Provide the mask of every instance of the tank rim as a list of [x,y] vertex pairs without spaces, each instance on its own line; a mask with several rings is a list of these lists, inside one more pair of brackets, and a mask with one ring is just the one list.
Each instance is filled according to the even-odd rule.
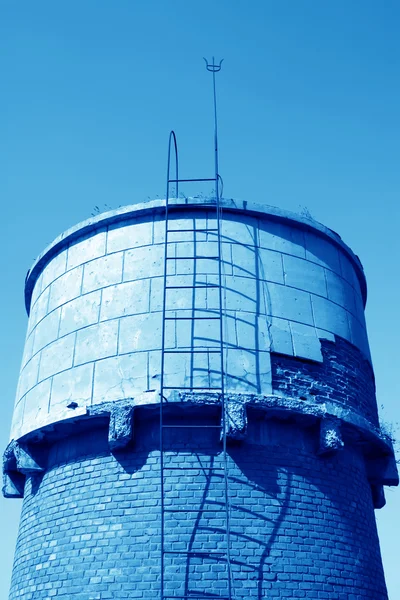
[[[28,272],[25,281],[25,305],[29,316],[31,300],[34,286],[43,269],[51,260],[54,256],[71,243],[91,233],[123,221],[152,214],[162,215],[165,210],[165,199],[156,199],[127,205],[98,215],[80,222],[62,233],[51,242],[37,258]],[[260,215],[279,222],[288,222],[299,229],[315,231],[335,244],[350,260],[356,272],[360,284],[364,307],[367,299],[367,286],[364,271],[359,258],[341,238],[337,233],[317,221],[299,214],[269,205],[223,198],[220,202],[224,211],[232,213],[242,213],[252,216]],[[205,208],[215,205],[215,198],[188,198],[169,199],[169,204],[175,212],[184,208]]]

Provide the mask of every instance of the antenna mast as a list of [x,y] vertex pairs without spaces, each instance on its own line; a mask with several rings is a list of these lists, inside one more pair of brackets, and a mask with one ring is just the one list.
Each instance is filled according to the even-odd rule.
[[219,203],[219,194],[218,185],[220,180],[219,169],[218,144],[218,131],[217,108],[216,81],[215,74],[221,70],[221,66],[224,59],[222,59],[217,65],[213,56],[211,65],[205,57],[204,59],[206,66],[207,71],[211,72],[213,76],[213,92],[214,114],[214,146],[215,168],[216,190],[216,194],[217,206]]

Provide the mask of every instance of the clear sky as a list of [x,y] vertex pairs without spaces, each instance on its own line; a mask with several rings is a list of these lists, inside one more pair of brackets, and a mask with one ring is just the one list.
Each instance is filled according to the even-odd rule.
[[[294,211],[308,210],[314,218],[338,232],[360,257],[366,272],[369,290],[367,320],[377,383],[378,404],[384,406],[383,419],[396,425],[400,421],[399,346],[400,173],[400,3],[396,0],[319,0],[57,0],[0,0],[0,198],[2,221],[0,262],[1,289],[0,293],[2,410],[0,424],[1,451],[6,447],[27,321],[23,300],[24,275],[39,252],[62,231],[91,215],[96,205],[101,210],[164,195],[167,140],[171,127],[177,131],[183,176],[213,176],[211,80],[203,65],[202,56],[226,58],[219,76],[220,138],[220,169],[225,185],[224,196],[266,203]],[[386,490],[387,506],[376,513],[390,600],[400,600],[399,551],[400,529],[400,490]],[[0,600],[6,600],[17,529],[20,500],[0,500]]]

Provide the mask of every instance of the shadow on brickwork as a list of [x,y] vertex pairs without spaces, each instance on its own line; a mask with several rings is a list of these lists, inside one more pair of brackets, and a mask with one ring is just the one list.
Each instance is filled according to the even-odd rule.
[[33,496],[35,496],[39,490],[44,476],[44,472],[33,475],[31,475],[31,492]]
[[[313,568],[350,571],[355,582],[353,586],[342,577],[332,575],[329,582],[316,580],[312,585],[336,598],[341,594],[357,593],[364,598],[386,598],[370,489],[366,478],[362,453],[348,447],[330,458],[315,455],[316,436],[314,430],[299,428],[298,423],[266,421],[250,413],[248,439],[228,447],[228,468],[231,557],[234,597],[267,598],[270,590],[282,589],[291,568],[310,577],[309,560],[317,561]],[[166,440],[166,465],[177,468],[175,475],[165,481],[166,507],[177,509],[179,515],[168,515],[166,541],[169,550],[188,550],[191,554],[169,562],[170,593],[188,599],[226,597],[226,528],[221,446],[218,427],[202,431],[193,429],[177,437],[171,434]],[[141,410],[135,427],[136,438],[131,447],[110,457],[107,440],[107,430],[97,431],[58,442],[50,452],[48,469],[39,490],[40,478],[33,483],[36,500],[30,499],[30,481],[26,491],[26,511],[37,510],[43,498],[52,503],[61,502],[62,510],[72,510],[70,502],[85,504],[85,498],[80,498],[75,486],[80,477],[86,481],[87,494],[96,481],[91,472],[110,472],[125,489],[128,509],[143,510],[143,535],[148,536],[155,586],[158,579],[157,562],[159,558],[159,506],[153,503],[146,507],[148,499],[159,500],[160,482],[158,425],[154,412]],[[32,534],[38,540],[43,539],[43,530],[49,527],[45,511],[38,511]],[[113,524],[128,534],[132,528],[130,513],[121,513]],[[210,424],[220,423],[220,413],[206,416]],[[54,488],[55,480],[50,471],[58,466],[56,478],[62,482],[62,487]],[[136,538],[127,536],[134,557]],[[193,417],[190,412],[181,416],[181,424]],[[65,559],[74,564],[75,558],[66,550]],[[142,471],[141,478],[125,476]],[[146,522],[146,510],[155,518]],[[122,567],[129,570],[131,557]],[[101,510],[95,518],[105,518]],[[148,526],[154,531],[146,533]]]
[[[164,484],[165,505],[169,510],[165,523],[165,547],[170,551],[188,551],[187,555],[174,557],[166,556],[167,573],[171,573],[171,579],[166,582],[166,593],[189,599],[193,597],[210,598],[226,597],[227,589],[213,589],[213,585],[227,586],[226,519],[225,506],[223,460],[219,429],[214,427],[209,429],[182,430],[178,440],[172,430],[167,430],[164,449],[164,463],[168,468],[177,469],[175,476],[167,475]],[[248,596],[260,600],[266,595],[266,582],[272,582],[276,576],[270,569],[275,560],[271,553],[288,510],[291,491],[291,476],[285,468],[278,468],[270,462],[265,467],[263,453],[258,446],[240,445],[229,448],[228,461],[228,500],[231,517],[230,530],[231,564],[233,581],[239,575],[248,589]],[[140,423],[132,452],[115,453],[115,458],[126,473],[136,473],[149,459],[156,461],[159,448],[158,429],[151,411],[141,411]],[[220,412],[210,410],[200,423],[214,425],[220,423]],[[179,424],[189,423],[194,417],[190,414],[179,413]],[[211,579],[197,577],[207,569],[215,576]],[[154,462],[154,475],[159,472],[159,465]],[[245,555],[248,547],[252,547],[252,555]]]
[[[266,579],[270,581],[276,578],[270,571],[270,565],[273,560],[270,554],[288,510],[291,486],[291,477],[289,473],[283,492],[284,497],[279,502],[279,511],[268,517],[268,505],[263,512],[242,506],[233,499],[228,499],[231,516],[235,515],[234,522],[229,531],[230,543],[233,551],[230,560],[234,590],[235,574],[239,572],[247,574],[248,594],[258,600],[262,600],[265,596],[264,584]],[[229,485],[239,484],[242,494],[246,494],[250,500],[253,491],[260,492],[268,498],[275,498],[278,492],[283,491],[276,481],[272,482],[272,478],[268,481],[271,485],[267,488],[265,484],[265,477],[258,477],[254,470],[247,474],[245,469],[241,470],[245,478],[229,476]],[[207,482],[204,487],[202,500],[191,535],[189,548],[190,552],[194,546],[196,536],[205,530],[212,534],[221,534],[226,535],[226,529],[209,526],[201,526],[202,511],[207,504],[211,486],[212,470],[212,465],[206,478]],[[240,556],[240,552],[234,546],[240,548],[241,544],[236,542],[242,542],[256,548],[253,560],[246,560]],[[187,562],[185,582],[185,595],[189,598],[198,591],[190,588],[190,556]],[[225,565],[226,557],[215,558],[210,553],[209,558]],[[218,597],[217,594],[207,593],[203,598],[211,598]],[[258,529],[258,535],[249,535],[246,530],[253,531]],[[256,587],[256,596],[251,591],[251,581]]]

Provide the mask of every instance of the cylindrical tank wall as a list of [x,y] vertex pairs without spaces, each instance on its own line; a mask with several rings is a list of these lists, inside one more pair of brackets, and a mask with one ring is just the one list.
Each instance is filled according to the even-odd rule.
[[[132,206],[132,212],[116,223],[106,216],[82,238],[78,234],[85,231],[84,225],[78,227],[69,241],[66,233],[54,256],[49,252],[42,258],[43,271],[36,270],[28,282],[34,284],[26,343],[15,408],[12,435],[15,439],[46,424],[72,416],[67,406],[73,402],[81,409],[88,405],[148,394],[159,387],[164,253],[164,220],[161,214],[143,214]],[[370,360],[360,282],[364,282],[363,274],[350,250],[331,231],[307,227],[297,220],[277,219],[275,215],[225,210],[222,223],[224,339],[226,346],[226,389],[245,393],[272,394],[270,352],[322,362],[321,340],[334,340],[335,334],[357,347],[365,359]],[[170,285],[189,285],[216,282],[217,261],[205,258],[192,261],[181,258],[194,255],[209,257],[216,256],[216,233],[178,232],[170,234],[168,269]],[[179,386],[190,380],[193,385],[209,387],[218,374],[218,358],[212,354],[198,354],[193,365],[188,355],[169,355],[166,364],[166,385]],[[168,323],[166,338],[168,347],[181,349],[219,344],[218,324],[198,320],[190,331],[185,321]],[[217,289],[169,290],[166,310],[179,311],[180,316],[197,314],[218,308]],[[171,218],[174,229],[215,228],[215,210],[205,207],[196,209],[182,206]],[[376,405],[373,397],[368,416],[376,420]]]

